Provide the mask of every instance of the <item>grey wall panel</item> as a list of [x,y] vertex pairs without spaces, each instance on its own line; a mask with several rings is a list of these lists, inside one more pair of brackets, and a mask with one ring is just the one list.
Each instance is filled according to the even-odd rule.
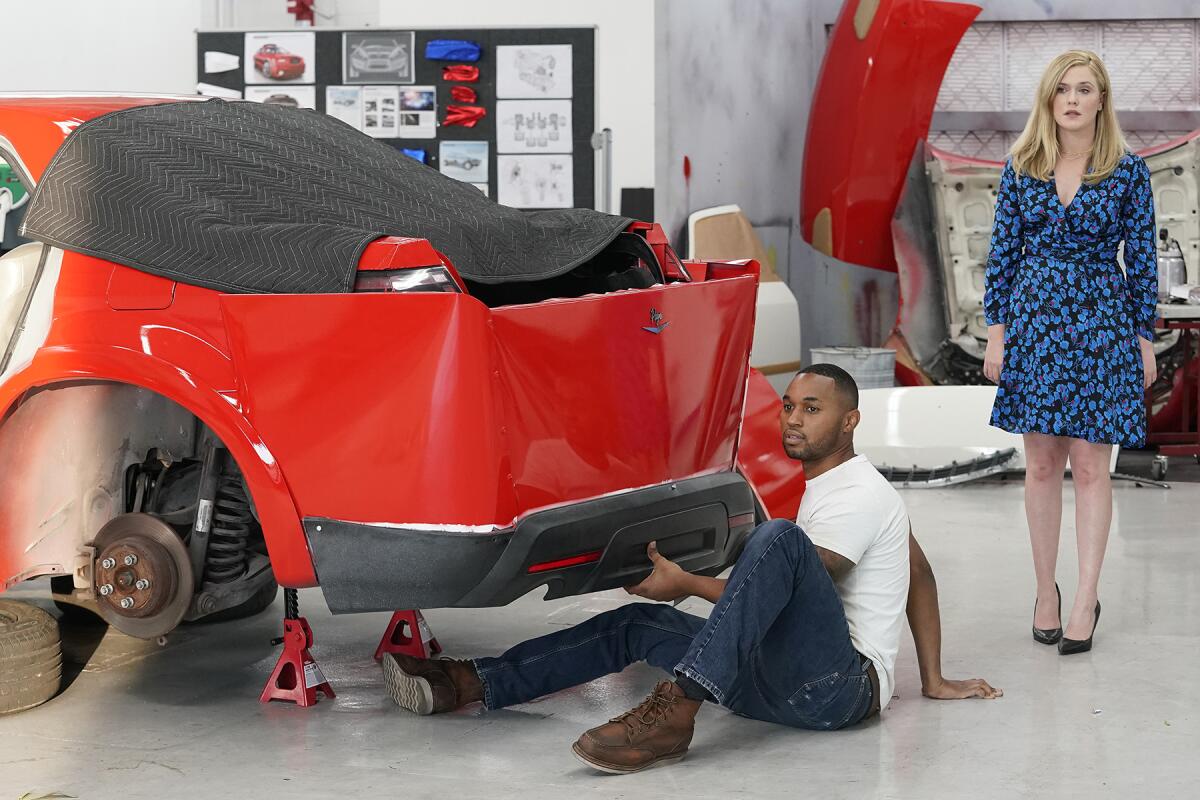
[[1004,24],[1007,56],[1004,71],[1004,84],[1005,108],[1027,110],[1032,107],[1043,69],[1054,57],[1069,49],[1084,49],[1096,51],[1100,49],[1099,25],[1087,22],[1015,22]]
[[1003,30],[1000,26],[974,24],[966,31],[948,67],[935,106],[935,112],[958,111],[988,111],[1003,108],[1004,96],[1003,75],[1004,53],[1004,41]]
[[[1160,20],[1115,21],[1100,23],[1101,55],[1112,79],[1115,103],[1118,109],[1161,111],[1191,110],[1198,108],[1197,75],[1197,25],[1195,20]],[[1200,3],[1196,3],[1195,13],[1200,14]]]
[[[655,215],[676,245],[682,245],[687,216],[694,210],[730,203],[739,204],[756,227],[770,227],[774,250],[789,262],[778,266],[799,298],[803,348],[836,343],[825,330],[822,311],[843,298],[822,296],[825,291],[843,292],[842,281],[811,283],[809,249],[800,239],[798,225],[800,179],[809,106],[820,57],[814,54],[809,0],[768,0],[736,4],[728,0],[661,0],[657,5],[656,123],[657,129]],[[781,226],[788,231],[788,247],[778,247]],[[683,162],[686,155],[691,165],[691,180],[684,178]]]
[[[809,40],[807,2],[772,0],[735,5],[727,0],[667,0],[660,4],[661,21],[655,28],[660,45],[656,174],[656,215],[673,236],[682,228],[690,211],[728,203],[738,203],[756,225],[796,217],[804,133],[813,77],[807,63]],[[684,179],[683,157],[691,163],[691,180]]]
[[892,273],[846,263],[817,252],[803,241],[798,241],[794,249],[799,249],[806,267],[791,276],[790,284],[800,300],[802,323],[802,340],[805,364],[810,362],[810,350],[815,347],[860,345],[881,346],[887,339],[896,321],[899,299],[898,275]]

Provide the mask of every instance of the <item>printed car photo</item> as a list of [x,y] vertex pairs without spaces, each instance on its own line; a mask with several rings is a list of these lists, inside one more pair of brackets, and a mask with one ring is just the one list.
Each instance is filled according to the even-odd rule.
[[303,57],[287,51],[272,43],[263,44],[254,55],[254,68],[265,77],[272,80],[293,80],[303,76],[305,69],[305,61]]
[[[0,157],[31,195],[19,210],[22,237],[4,239],[0,268],[0,589],[48,577],[56,600],[90,604],[117,630],[146,639],[164,635],[185,620],[262,610],[278,587],[319,586],[334,613],[414,608],[499,606],[535,590],[549,599],[627,585],[649,574],[648,541],[689,570],[714,574],[732,563],[757,519],[795,516],[804,483],[779,443],[779,397],[748,363],[754,325],[758,262],[684,262],[676,257],[659,226],[581,209],[526,213],[509,208],[329,118],[257,103],[167,98],[0,98]],[[249,156],[233,137],[203,135],[210,128],[239,131],[257,143]],[[171,145],[129,158],[147,136]],[[329,146],[343,155],[337,171],[327,168]],[[65,136],[62,119],[80,122]]]
[[284,93],[274,93],[264,98],[261,102],[265,103],[294,108],[299,108],[300,104],[298,100],[291,95]]
[[372,39],[361,41],[355,44],[350,51],[348,61],[349,78],[357,78],[363,73],[394,73],[406,70],[409,62],[409,54],[405,44],[395,39],[384,40]]

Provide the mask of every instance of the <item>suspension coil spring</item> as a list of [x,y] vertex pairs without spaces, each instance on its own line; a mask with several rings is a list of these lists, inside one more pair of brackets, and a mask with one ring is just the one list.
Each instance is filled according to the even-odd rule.
[[235,580],[245,574],[247,567],[249,541],[254,520],[249,500],[239,474],[222,473],[219,480],[214,501],[213,520],[207,551],[204,580],[213,583],[225,583]]

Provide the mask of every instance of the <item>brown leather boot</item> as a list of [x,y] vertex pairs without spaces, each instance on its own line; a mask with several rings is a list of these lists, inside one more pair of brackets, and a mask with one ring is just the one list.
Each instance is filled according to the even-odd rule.
[[452,711],[469,703],[483,699],[482,685],[472,662],[447,659],[422,659],[400,654],[387,653],[383,657],[382,663],[387,691],[392,700],[399,706],[420,715],[427,715]]
[[585,732],[572,747],[575,755],[590,766],[601,771],[618,774],[635,772],[657,764],[677,761],[685,755],[694,732],[694,718],[703,702],[687,698],[679,687],[670,680],[659,683],[652,694],[637,707],[605,724]]

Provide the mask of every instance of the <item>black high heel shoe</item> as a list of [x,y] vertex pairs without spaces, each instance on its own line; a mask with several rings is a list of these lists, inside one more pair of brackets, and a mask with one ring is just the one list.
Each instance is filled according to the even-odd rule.
[[[1040,629],[1035,626],[1032,628],[1032,632],[1034,640],[1042,644],[1049,645],[1053,645],[1059,642],[1063,637],[1063,630],[1061,626],[1053,629]],[[1056,583],[1056,592],[1058,595],[1058,614],[1061,621],[1061,593]],[[1036,597],[1035,599],[1035,614],[1036,612]]]
[[1086,640],[1075,640],[1063,637],[1058,644],[1058,651],[1060,655],[1067,655],[1081,653],[1089,651],[1092,647],[1092,641],[1099,618],[1101,607],[1098,600],[1095,609],[1095,616],[1092,632]]

